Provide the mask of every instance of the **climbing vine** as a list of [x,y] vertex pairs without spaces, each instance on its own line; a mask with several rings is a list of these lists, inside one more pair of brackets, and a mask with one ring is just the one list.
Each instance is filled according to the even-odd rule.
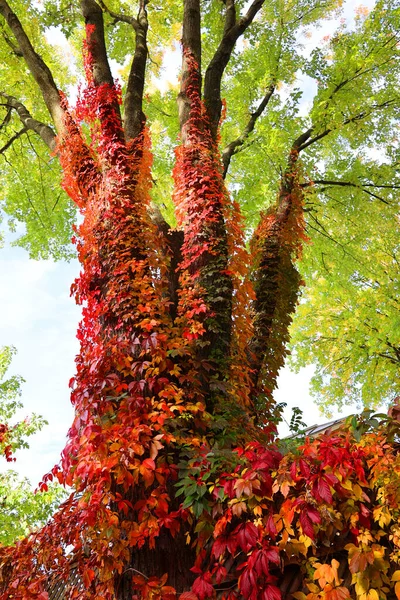
[[[55,586],[63,582],[69,598],[110,600],[117,597],[152,600],[204,600],[219,597],[229,600],[278,600],[289,593],[297,600],[344,600],[352,595],[362,600],[378,600],[399,593],[400,569],[399,460],[396,450],[398,422],[391,418],[357,421],[305,443],[294,451],[284,451],[277,438],[272,392],[286,353],[287,332],[298,297],[300,278],[295,266],[305,239],[299,151],[292,149],[276,205],[262,216],[248,252],[240,207],[230,199],[207,108],[200,98],[199,70],[190,48],[184,48],[188,82],[184,90],[191,109],[176,154],[174,198],[178,228],[183,234],[177,264],[176,308],[170,289],[171,245],[150,215],[151,145],[147,127],[127,142],[120,115],[121,91],[118,85],[98,81],[95,76],[96,28],[87,22],[85,50],[86,85],[74,110],[60,97],[65,120],[55,148],[64,173],[63,186],[83,216],[74,236],[82,271],[71,290],[84,316],[78,330],[80,349],[70,386],[75,415],[60,462],[39,484],[43,492],[54,478],[73,491],[47,525],[12,547],[0,548],[0,600],[47,600]],[[177,560],[186,570],[182,589],[173,570]],[[0,429],[0,442],[9,458],[6,429]]]

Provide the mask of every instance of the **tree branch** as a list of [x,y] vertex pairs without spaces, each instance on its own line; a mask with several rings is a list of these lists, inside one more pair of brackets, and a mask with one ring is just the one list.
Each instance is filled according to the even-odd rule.
[[235,0],[222,0],[225,4],[226,8],[225,18],[224,29],[223,35],[226,35],[232,27],[234,27],[236,23],[236,9]]
[[[89,149],[83,138],[79,129],[67,112],[65,119],[66,127],[68,128],[69,138],[72,134],[77,136],[76,138],[80,146],[73,159],[74,164],[73,169],[78,187],[82,192],[87,193],[88,190],[95,189],[99,176],[98,168],[93,159]],[[4,97],[7,102],[6,106],[10,107],[16,111],[25,129],[33,131],[40,137],[52,152],[57,151],[57,139],[56,134],[52,128],[33,118],[25,106],[14,97],[0,91],[0,96]]]
[[103,0],[98,0],[100,5],[104,12],[107,12],[115,21],[116,22],[123,22],[129,24],[136,30],[139,26],[139,24],[137,20],[133,17],[121,13],[117,13],[113,11],[107,7]]
[[22,135],[28,131],[27,127],[23,127],[20,131],[16,132],[6,143],[1,149],[0,147],[0,154],[3,154],[13,143],[15,141]]
[[359,187],[370,187],[382,189],[400,189],[400,185],[392,184],[394,185],[387,184],[383,185],[371,183],[364,183],[357,186],[357,185],[350,182],[337,181],[327,180],[313,180],[312,182],[302,183],[300,187],[307,187],[312,184],[339,185],[345,186],[349,185]]
[[314,126],[310,128],[300,136],[299,135],[298,141],[300,138],[304,138],[303,142],[296,144],[299,152],[323,138],[333,131],[336,131],[342,127],[347,125],[361,120],[369,116],[376,110],[384,108],[391,104],[399,101],[399,98],[394,98],[384,102],[380,104],[373,105],[369,107],[370,111],[363,111],[360,113],[343,121],[339,127],[335,129],[328,128],[324,131],[317,135],[311,138],[311,136],[315,128]]
[[209,118],[213,138],[216,139],[217,132],[222,109],[221,90],[221,85],[222,77],[236,43],[239,38],[250,25],[266,0],[254,0],[250,6],[246,14],[237,21],[232,25],[234,8],[233,3],[226,1],[226,18],[223,36],[221,41],[205,73],[204,90],[204,100]]
[[81,9],[85,22],[86,26],[92,26],[88,34],[88,42],[93,62],[93,67],[92,67],[95,86],[99,86],[103,84],[107,84],[113,86],[114,82],[109,65],[105,43],[104,32],[103,11],[95,0],[81,0]]
[[[356,184],[351,182],[345,181],[320,180],[319,180],[315,180],[311,182],[299,184],[303,187],[308,187],[313,184],[320,184],[328,186],[352,187],[356,188],[388,205],[392,204],[385,199],[378,195],[373,193],[368,190],[364,189],[364,187],[376,187],[371,184],[365,186],[360,184]],[[395,185],[392,189],[396,189]],[[399,190],[400,186],[396,186]],[[391,186],[385,186],[386,188]]]
[[270,398],[276,386],[278,373],[284,362],[287,352],[286,346],[289,339],[289,330],[299,293],[301,278],[294,264],[300,249],[304,232],[301,196],[302,192],[297,180],[297,163],[299,155],[296,143],[301,143],[304,134],[297,139],[289,155],[287,166],[282,178],[276,206],[271,208],[263,215],[251,243],[256,252],[256,267],[253,278],[256,295],[254,303],[254,335],[249,348],[252,361],[253,375],[253,399],[256,406],[262,414],[262,405],[265,394]]
[[[95,0],[81,0],[81,9],[85,22],[86,27],[88,48],[91,56],[91,68],[93,76],[94,84],[97,88],[103,85],[109,86],[112,90],[114,87],[114,81],[108,61],[107,52],[105,44],[104,29],[103,12],[101,8]],[[115,96],[109,102],[109,108],[117,118],[120,124],[122,133],[122,122],[119,104]]]
[[[201,23],[200,0],[184,0],[183,30],[182,35],[183,54],[182,61],[182,71],[180,91],[178,97],[178,106],[181,136],[184,144],[186,137],[185,130],[185,126],[189,118],[190,110],[190,101],[187,94],[189,84],[193,87],[195,84],[200,97],[201,91]],[[193,59],[196,64],[196,77],[193,76],[194,65],[192,63]]]
[[8,36],[4,30],[2,30],[2,36],[6,43],[11,49],[14,55],[20,58],[24,56],[23,55],[21,51],[16,45]]
[[148,54],[147,41],[147,36],[148,24],[146,6],[149,0],[140,0],[139,12],[134,26],[136,34],[134,57],[132,63],[128,80],[125,98],[125,107],[124,111],[125,121],[125,136],[127,140],[134,139],[142,132],[146,119],[143,110],[143,96],[145,81],[145,73]]
[[56,135],[53,129],[49,126],[33,118],[32,116],[26,107],[14,97],[0,91],[0,96],[6,99],[8,108],[9,107],[15,110],[25,129],[33,131],[38,134],[51,151],[54,151],[56,146]]
[[10,123],[12,111],[12,107],[11,107],[7,104],[5,104],[1,106],[3,106],[8,109],[7,110],[6,115],[0,125],[0,131],[4,128]]
[[5,19],[8,25],[15,37],[19,48],[29,69],[40,89],[45,103],[58,132],[63,131],[64,109],[62,108],[60,95],[50,70],[39,54],[35,51],[17,16],[11,9],[6,0],[0,0],[0,13]]
[[223,176],[225,179],[229,167],[232,156],[238,152],[254,129],[257,120],[266,108],[275,90],[275,83],[271,83],[269,86],[265,95],[255,112],[251,114],[250,118],[244,130],[240,136],[228,144],[223,151],[222,155],[223,167]]

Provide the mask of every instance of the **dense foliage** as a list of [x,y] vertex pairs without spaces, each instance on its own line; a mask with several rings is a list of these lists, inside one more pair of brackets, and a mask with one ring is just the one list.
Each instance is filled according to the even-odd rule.
[[[389,417],[367,415],[317,439],[280,446],[275,439],[279,410],[272,398],[278,373],[288,352],[289,329],[303,282],[297,270],[304,243],[312,242],[304,263],[305,275],[319,277],[305,303],[300,328],[307,331],[311,302],[318,302],[325,285],[335,287],[307,335],[332,337],[332,355],[350,339],[371,358],[356,321],[334,313],[337,289],[350,288],[345,302],[356,303],[373,284],[363,270],[333,252],[326,258],[320,235],[346,246],[375,255],[387,252],[390,285],[396,286],[396,142],[387,146],[398,113],[398,6],[379,0],[370,15],[360,9],[353,30],[343,25],[307,58],[298,44],[301,33],[333,15],[340,1],[226,1],[139,2],[137,19],[130,15],[128,3],[81,0],[80,6],[60,0],[24,10],[0,0],[6,62],[3,96],[6,165],[21,172],[23,148],[40,159],[47,145],[52,154],[46,174],[31,181],[49,221],[47,227],[30,195],[26,236],[22,241],[34,254],[67,253],[64,236],[73,211],[63,195],[49,212],[46,178],[53,182],[60,162],[63,189],[82,215],[73,233],[83,271],[71,290],[83,308],[77,371],[70,383],[75,416],[61,461],[41,482],[43,492],[54,478],[74,490],[46,526],[13,546],[1,548],[1,599],[48,599],[54,586],[64,580],[70,598],[201,600],[213,597],[276,600],[291,593],[298,600],[385,599],[399,593],[399,557],[398,406]],[[73,28],[80,17],[85,24],[83,68],[86,80],[74,108],[61,88],[68,78],[62,70],[57,84],[52,72],[62,61],[51,54],[40,31],[57,24],[72,41],[82,43],[82,32]],[[156,52],[182,35],[182,63],[179,90],[154,90]],[[308,117],[299,115],[300,92],[294,90],[286,100],[281,87],[293,84],[300,70],[319,81]],[[383,333],[368,299],[372,329],[379,329],[372,351],[382,342],[397,352],[391,291]],[[356,391],[372,377],[357,375],[377,365],[356,352],[349,359],[356,375],[350,384],[338,366],[338,380]],[[388,224],[387,246],[382,249],[372,219]],[[393,400],[395,375],[390,370],[382,393]],[[123,84],[115,83],[108,58],[119,61]],[[12,202],[4,208],[15,218],[25,220],[22,208]],[[365,202],[371,207],[362,232],[353,220],[366,213]],[[324,368],[326,357],[316,346],[315,356]],[[330,188],[347,190],[344,202]],[[373,158],[367,151],[371,143],[381,154]],[[18,121],[22,129],[9,136]],[[57,208],[61,217],[51,226]]]

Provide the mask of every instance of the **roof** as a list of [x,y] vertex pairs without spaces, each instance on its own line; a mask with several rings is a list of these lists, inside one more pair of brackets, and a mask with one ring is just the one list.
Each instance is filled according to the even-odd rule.
[[67,600],[68,587],[74,585],[79,590],[77,591],[83,590],[83,583],[76,567],[72,567],[70,571],[68,581],[66,582],[60,579],[49,589],[47,590],[49,595],[49,600]]

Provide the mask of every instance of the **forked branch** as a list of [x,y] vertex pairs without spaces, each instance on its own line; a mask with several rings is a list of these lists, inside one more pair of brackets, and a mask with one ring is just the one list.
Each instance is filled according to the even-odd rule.
[[[216,139],[218,127],[221,115],[222,106],[221,93],[221,84],[223,75],[237,41],[250,25],[264,4],[265,0],[254,0],[248,9],[246,14],[237,20],[234,10],[234,1],[226,1],[226,18],[223,36],[221,41],[211,61],[206,70],[204,84],[204,100],[210,122],[213,138]],[[235,15],[235,21],[232,20]]]
[[9,95],[4,92],[0,92],[0,96],[6,100],[6,106],[14,110],[17,114],[24,127],[24,130],[30,130],[36,132],[51,151],[54,151],[56,146],[56,134],[50,126],[39,121],[33,117],[24,104],[23,104],[14,97]]
[[123,22],[128,24],[132,26],[135,30],[139,27],[139,23],[135,18],[130,16],[123,13],[118,13],[112,10],[107,6],[103,0],[99,0],[99,4],[103,10],[103,11],[107,13],[113,18],[115,22]]
[[2,154],[20,137],[25,133],[28,131],[26,127],[23,127],[22,129],[17,132],[8,140],[4,146],[0,148],[0,154]]
[[315,132],[315,126],[313,126],[303,133],[302,136],[304,140],[298,147],[299,152],[305,149],[316,142],[330,134],[331,132],[336,131],[341,127],[343,127],[353,123],[361,121],[368,117],[376,111],[383,109],[389,106],[400,102],[400,97],[396,97],[381,103],[372,105],[368,109],[346,119],[336,129],[328,128],[312,137]]
[[222,155],[223,167],[223,175],[225,179],[229,167],[232,156],[238,152],[253,131],[257,120],[262,114],[266,108],[275,90],[275,83],[271,83],[268,87],[265,95],[255,112],[251,114],[250,118],[243,132],[234,140],[227,145],[223,151]]
[[[390,205],[390,202],[381,196],[378,195],[365,188],[368,187],[383,187],[381,186],[375,186],[372,184],[357,184],[352,182],[346,181],[320,180],[315,180],[312,182],[308,182],[300,184],[302,188],[308,187],[313,184],[318,185],[323,185],[327,187],[335,186],[342,187],[350,187],[358,189],[371,196],[386,204]],[[391,186],[387,185],[383,188],[395,189],[399,189],[400,186]]]

